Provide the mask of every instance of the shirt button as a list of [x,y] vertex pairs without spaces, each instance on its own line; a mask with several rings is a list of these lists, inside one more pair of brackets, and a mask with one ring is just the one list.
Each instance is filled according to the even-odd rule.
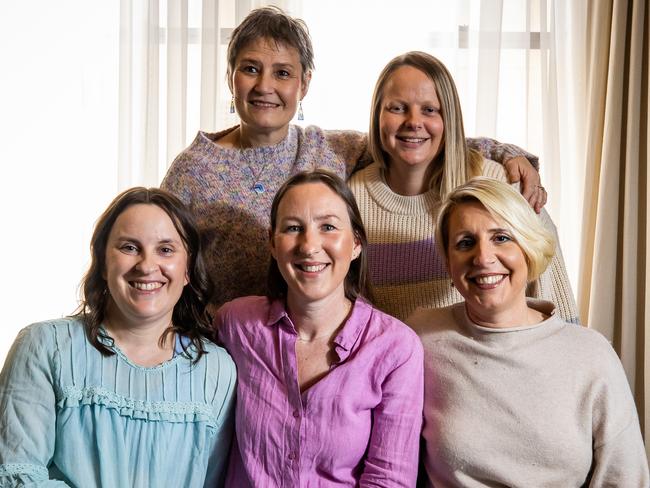
[[290,454],[289,452],[288,459],[292,461],[295,459],[295,455],[292,451]]
[[298,410],[294,410],[293,413],[293,417],[295,418],[299,418],[300,416],[300,412]]

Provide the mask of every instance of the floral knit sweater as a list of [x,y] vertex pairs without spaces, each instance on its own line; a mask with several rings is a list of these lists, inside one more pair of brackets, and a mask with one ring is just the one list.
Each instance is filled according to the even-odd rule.
[[[216,285],[211,304],[219,305],[236,297],[250,295],[265,295],[267,271],[270,259],[268,240],[270,208],[275,193],[287,178],[303,170],[323,168],[345,177],[371,162],[367,149],[367,135],[356,131],[327,131],[314,126],[303,127],[291,125],[286,138],[276,145],[242,149],[226,149],[214,142],[238,127],[215,133],[199,132],[192,144],[174,160],[160,187],[173,193],[189,206],[195,216],[202,235],[204,253],[210,274]],[[490,139],[467,139],[470,145],[492,159],[503,161],[515,156],[524,155],[536,165],[536,158],[515,146],[499,143]]]
[[[368,251],[369,272],[374,289],[374,300],[377,307],[404,321],[417,307],[432,308],[445,307],[464,300],[457,290],[453,287],[443,258],[438,251],[434,238],[437,214],[440,203],[437,193],[432,190],[418,196],[405,196],[394,193],[385,182],[379,164],[374,163],[350,177],[349,185],[357,201],[369,242]],[[557,247],[555,256],[544,273],[527,288],[527,296],[548,300],[556,304],[561,317],[568,322],[578,323],[577,309],[560,249]],[[502,166],[492,161],[484,160],[483,175],[505,181],[506,177]],[[557,237],[557,232],[547,212],[543,210],[540,216],[544,225]]]

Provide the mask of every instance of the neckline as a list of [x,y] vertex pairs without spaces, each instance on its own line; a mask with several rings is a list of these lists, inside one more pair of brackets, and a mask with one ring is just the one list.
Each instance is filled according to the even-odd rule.
[[247,154],[254,155],[267,155],[281,152],[291,145],[292,141],[296,140],[296,128],[290,124],[285,138],[275,144],[245,148],[227,148],[218,144],[217,140],[226,135],[240,128],[239,124],[227,129],[213,133],[199,131],[199,135],[203,142],[216,150],[235,155]]
[[[146,372],[151,371],[155,371],[163,369],[173,365],[184,358],[184,354],[178,354],[174,353],[172,357],[154,366],[145,366],[139,365],[132,361],[126,355],[116,343],[114,339],[110,335],[102,323],[100,326],[100,330],[103,335],[99,335],[98,338],[102,343],[109,348],[124,362],[133,369],[140,370]],[[188,351],[193,351],[193,344],[188,344]]]
[[453,312],[459,322],[470,332],[473,337],[491,341],[508,340],[512,340],[515,336],[523,338],[533,336],[538,336],[542,337],[552,333],[556,327],[565,325],[558,315],[555,306],[550,302],[542,300],[527,298],[527,302],[528,306],[549,317],[544,320],[535,324],[528,324],[519,326],[499,328],[494,328],[482,326],[475,323],[469,318],[464,301],[458,303],[453,306]]
[[379,206],[388,212],[405,215],[431,214],[441,202],[437,191],[432,189],[422,194],[410,196],[401,195],[393,191],[386,182],[384,172],[379,163],[374,162],[361,172],[364,175],[362,180],[366,187],[369,195]]

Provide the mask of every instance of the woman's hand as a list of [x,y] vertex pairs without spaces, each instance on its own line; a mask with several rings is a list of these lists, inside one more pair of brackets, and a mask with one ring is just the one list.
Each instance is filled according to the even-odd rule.
[[503,163],[508,179],[510,183],[521,182],[521,192],[522,194],[534,209],[536,213],[540,213],[547,201],[547,192],[541,184],[540,174],[524,156],[518,156],[508,160]]

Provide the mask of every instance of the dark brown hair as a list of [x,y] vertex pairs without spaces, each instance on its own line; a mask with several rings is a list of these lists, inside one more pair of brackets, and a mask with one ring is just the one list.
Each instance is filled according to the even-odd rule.
[[[136,187],[127,190],[117,196],[99,218],[96,222],[90,245],[91,257],[91,264],[80,285],[81,301],[75,316],[80,318],[84,324],[88,338],[92,345],[104,355],[111,355],[115,353],[104,343],[112,341],[102,330],[101,325],[105,319],[110,296],[106,281],[103,277],[106,266],[106,252],[109,235],[117,218],[130,206],[139,204],[156,205],[168,215],[180,236],[188,254],[188,284],[184,287],[179,301],[175,304],[172,315],[172,325],[161,336],[160,341],[163,342],[169,333],[175,332],[188,338],[198,352],[195,362],[206,352],[202,340],[211,338],[213,334],[206,306],[213,289],[201,253],[199,232],[189,211],[179,199],[166,191],[155,188]],[[185,353],[189,355],[188,349],[183,345]]]
[[231,82],[237,56],[243,48],[253,41],[263,38],[272,40],[278,45],[295,48],[299,53],[302,70],[302,81],[306,82],[306,75],[314,69],[314,54],[310,36],[306,25],[303,20],[289,16],[280,8],[272,6],[252,10],[246,17],[233,31],[228,45],[227,54],[228,63],[227,74],[229,86]]
[[[271,207],[270,224],[270,232],[272,236],[276,229],[278,209],[283,198],[290,189],[303,184],[314,183],[321,183],[325,185],[344,201],[355,237],[361,245],[361,251],[358,257],[351,262],[344,284],[345,295],[349,300],[353,301],[360,296],[372,301],[372,294],[368,277],[367,264],[367,238],[360,213],[353,195],[343,180],[333,173],[320,169],[298,173],[291,177],[280,187],[275,196]],[[267,280],[267,296],[271,299],[285,299],[287,294],[287,284],[280,272],[276,260],[271,258]]]

